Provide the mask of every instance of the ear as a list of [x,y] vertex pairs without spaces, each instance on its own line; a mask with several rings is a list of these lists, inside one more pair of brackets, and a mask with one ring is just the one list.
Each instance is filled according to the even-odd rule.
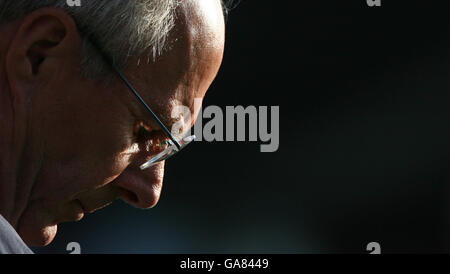
[[[6,72],[12,93],[16,93],[22,90],[35,89],[44,85],[47,85],[50,81],[59,79],[63,81],[64,76],[73,69],[78,69],[81,52],[81,39],[74,21],[71,17],[63,11],[55,8],[41,8],[27,15],[22,21],[15,35],[12,39],[6,55]],[[14,97],[19,94],[13,94]]]

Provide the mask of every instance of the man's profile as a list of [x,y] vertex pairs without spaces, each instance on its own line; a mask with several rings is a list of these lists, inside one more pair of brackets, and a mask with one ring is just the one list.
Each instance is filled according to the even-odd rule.
[[[164,173],[164,160],[144,170],[140,166],[163,150],[169,139],[160,126],[124,84],[103,57],[102,52],[108,55],[168,130],[180,120],[171,116],[172,109],[181,104],[190,108],[192,115],[190,121],[185,121],[182,134],[191,128],[200,109],[194,109],[194,99],[203,97],[219,70],[224,50],[224,24],[223,7],[220,0],[140,0],[82,1],[81,6],[68,6],[65,0],[0,0],[0,135],[0,253],[31,253],[26,245],[48,245],[56,235],[58,222],[79,221],[83,216],[107,205],[119,198],[136,207],[151,208],[159,201]],[[95,47],[88,37],[96,41]]]

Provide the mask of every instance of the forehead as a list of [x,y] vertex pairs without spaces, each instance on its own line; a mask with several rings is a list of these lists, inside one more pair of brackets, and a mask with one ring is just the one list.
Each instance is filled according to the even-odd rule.
[[[224,43],[224,19],[220,0],[192,0],[190,1],[183,1],[177,9],[177,13],[175,25],[169,36],[166,51],[155,59],[149,61],[146,55],[131,60],[128,67],[124,71],[130,80],[144,100],[160,118],[168,128],[174,121],[170,114],[172,108],[180,104],[189,107],[193,113],[194,98],[203,98],[206,91],[217,73],[222,59]],[[136,98],[132,98],[136,108],[145,111],[144,107],[140,105]]]

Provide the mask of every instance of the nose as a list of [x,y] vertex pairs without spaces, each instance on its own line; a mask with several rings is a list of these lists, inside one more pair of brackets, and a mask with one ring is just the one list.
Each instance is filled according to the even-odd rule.
[[119,188],[119,197],[126,202],[135,207],[146,209],[154,207],[159,200],[162,188],[164,173],[164,161],[156,164],[148,169],[142,170],[136,165],[128,166],[114,182],[115,186]]

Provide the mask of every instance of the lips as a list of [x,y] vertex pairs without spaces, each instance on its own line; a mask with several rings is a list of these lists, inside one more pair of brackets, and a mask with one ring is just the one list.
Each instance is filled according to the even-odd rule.
[[90,206],[83,203],[81,200],[77,199],[77,201],[85,214],[89,214],[94,212],[111,204],[112,202],[113,201],[107,202],[106,203],[104,202],[98,203]]

